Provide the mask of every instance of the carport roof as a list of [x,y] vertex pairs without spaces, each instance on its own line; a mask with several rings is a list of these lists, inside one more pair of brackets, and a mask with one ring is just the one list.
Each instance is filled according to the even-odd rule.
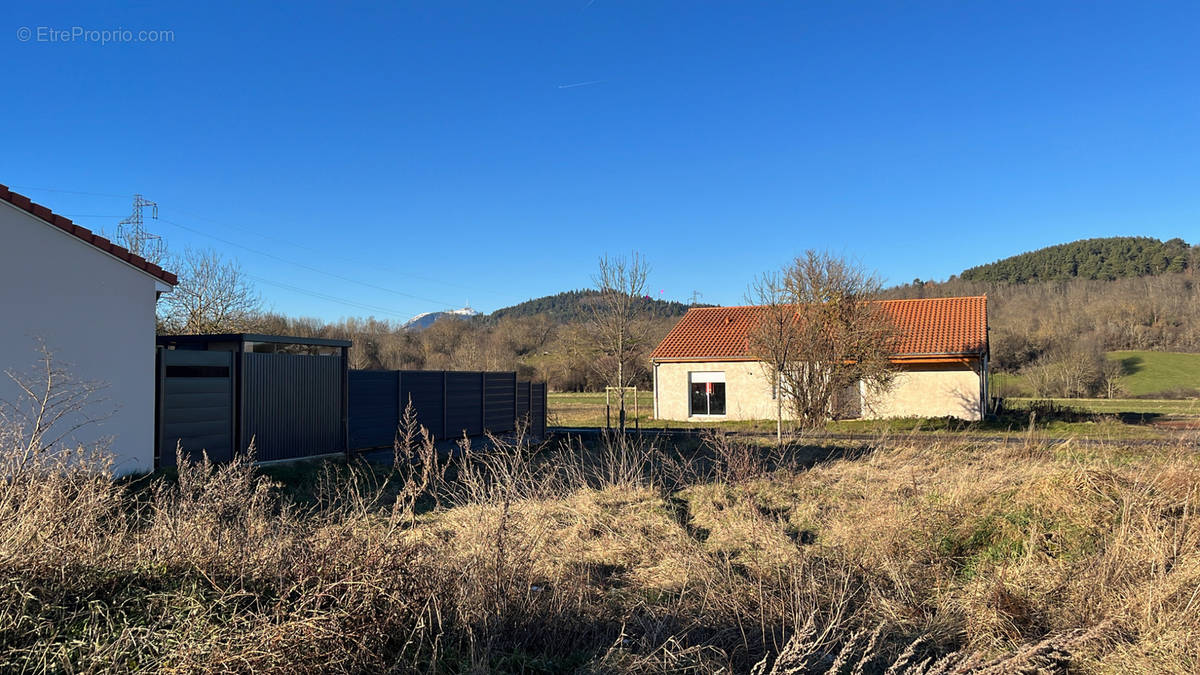
[[348,340],[271,335],[247,333],[226,333],[218,334],[168,335],[158,336],[157,343],[164,346],[175,344],[191,344],[217,342],[255,342],[341,347],[352,347],[352,342]]

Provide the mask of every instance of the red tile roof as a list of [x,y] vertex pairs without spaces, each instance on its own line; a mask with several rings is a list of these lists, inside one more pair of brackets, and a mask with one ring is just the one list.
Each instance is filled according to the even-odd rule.
[[[895,321],[899,334],[899,342],[893,358],[898,360],[937,357],[976,355],[987,351],[987,296],[940,298],[878,301],[881,308]],[[653,360],[747,360],[747,336],[755,322],[761,308],[756,306],[691,308],[650,355]]]
[[103,237],[75,224],[69,219],[53,213],[46,207],[33,202],[27,197],[11,191],[0,183],[0,199],[21,209],[57,228],[93,246],[114,256],[130,265],[147,273],[171,285],[176,285],[179,281],[174,273],[169,272]]

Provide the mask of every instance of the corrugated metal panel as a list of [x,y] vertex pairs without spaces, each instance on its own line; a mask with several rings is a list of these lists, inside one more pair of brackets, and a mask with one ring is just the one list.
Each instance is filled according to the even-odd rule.
[[401,398],[401,411],[411,401],[420,425],[425,427],[434,438],[441,438],[443,434],[443,371],[399,371]]
[[535,437],[544,437],[546,430],[546,401],[547,391],[545,383],[533,383],[531,387],[530,400],[531,432]]
[[530,408],[530,400],[531,382],[519,382],[517,386],[517,399],[516,412],[518,420],[525,419],[525,423],[528,423],[528,416]]
[[446,430],[448,437],[455,438],[463,435],[474,436],[482,434],[483,429],[481,404],[483,391],[483,382],[480,372],[447,372],[446,377]]
[[392,447],[397,427],[400,396],[399,385],[399,373],[395,371],[356,371],[349,372],[349,430],[351,447],[355,449]]
[[254,437],[258,459],[263,461],[310,456],[345,450],[341,413],[342,379],[342,361],[339,357],[267,353],[243,353],[242,358],[242,445],[246,446]]
[[515,373],[494,372],[485,374],[485,412],[484,423],[487,430],[497,433],[512,431],[514,427],[515,384]]
[[214,461],[226,461],[232,458],[234,419],[233,354],[229,352],[216,352],[161,350],[160,357],[158,428],[158,449],[160,466],[175,466],[177,443],[189,458],[198,460],[204,451]]

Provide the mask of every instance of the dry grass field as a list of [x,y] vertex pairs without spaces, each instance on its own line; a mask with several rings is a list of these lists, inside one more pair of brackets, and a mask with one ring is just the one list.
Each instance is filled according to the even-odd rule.
[[1108,443],[995,445],[895,434],[872,443],[763,449],[719,437],[685,446],[557,441],[540,447],[503,440],[469,449],[449,465],[415,435],[398,450],[394,467],[342,461],[271,467],[184,465],[176,475],[114,481],[97,458],[64,462],[23,453],[19,437],[6,439],[0,501],[0,671],[23,672],[853,673],[1191,673],[1200,669],[1200,468],[1195,438],[1155,447]]

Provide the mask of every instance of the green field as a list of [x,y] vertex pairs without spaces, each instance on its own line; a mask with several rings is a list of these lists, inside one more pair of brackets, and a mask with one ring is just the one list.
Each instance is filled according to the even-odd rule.
[[[1137,351],[1115,351],[1106,353],[1109,359],[1121,361],[1126,372],[1119,380],[1123,395],[1131,397],[1164,398],[1168,395],[1176,399],[1200,388],[1200,354],[1141,350]],[[992,395],[1006,397],[1028,397],[1031,393],[1022,376],[1004,373],[994,373],[991,377]]]
[[[1086,412],[1101,414],[1168,415],[1174,417],[1200,417],[1200,400],[1132,399],[1041,399]],[[1036,399],[1022,398],[1011,398],[1008,403],[1023,406]]]
[[1124,365],[1126,374],[1121,378],[1121,384],[1130,396],[1152,396],[1159,393],[1200,389],[1200,354],[1147,351],[1117,351],[1108,353],[1109,359],[1119,359]]
[[[605,393],[592,392],[550,392],[548,396],[548,425],[562,427],[604,427],[606,423]],[[633,400],[627,400],[627,427],[652,428],[702,428],[709,427],[733,430],[753,430],[774,431],[774,421],[736,421],[713,423],[695,423],[667,420],[656,420],[653,416],[653,391],[638,391],[636,409]],[[614,395],[611,406],[610,420],[612,426],[617,426],[618,404]]]
[[[1038,431],[1055,437],[1150,438],[1166,437],[1172,431],[1162,424],[1168,421],[1174,424],[1200,419],[1200,401],[1185,400],[1118,399],[1049,399],[1063,408],[1069,419],[1035,418]],[[1028,428],[1028,415],[1024,412],[1036,399],[1009,398],[1009,411],[999,418],[973,423],[961,422],[947,418],[931,419],[847,420],[827,423],[827,431],[834,433],[951,433],[964,432],[989,435],[1022,431]],[[603,393],[549,393],[549,426],[566,427],[605,427],[605,397]],[[660,428],[718,428],[733,431],[748,431],[772,434],[775,428],[773,420],[691,423],[653,419],[653,393],[644,390],[638,394],[638,416],[630,401],[627,426],[649,429]],[[616,406],[614,402],[611,420],[616,425]],[[787,424],[786,433],[795,433],[791,424]]]
[[[602,427],[606,425],[605,393],[592,392],[550,392],[548,396],[548,425],[563,427]],[[639,391],[636,401],[627,398],[627,427],[654,428],[671,428],[714,427],[743,430],[774,428],[773,423],[753,421],[744,421],[713,423],[696,423],[656,420],[653,416],[653,391]],[[613,395],[608,419],[613,427],[617,425],[619,404]]]
[[[548,394],[549,418],[548,423],[553,426],[576,427],[589,427],[604,426],[606,413],[604,393],[588,392],[552,392]],[[653,391],[638,391],[637,396],[637,419],[643,424],[653,417]],[[635,402],[627,399],[627,425],[633,426],[635,418]],[[611,420],[616,424],[618,404],[615,398],[610,396],[612,403]]]

